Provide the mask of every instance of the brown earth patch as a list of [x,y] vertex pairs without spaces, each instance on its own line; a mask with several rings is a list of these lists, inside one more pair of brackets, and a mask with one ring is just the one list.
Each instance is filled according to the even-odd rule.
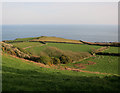
[[93,65],[97,63],[90,61],[87,62],[89,63],[84,64],[82,63],[76,64],[74,65],[80,68],[78,69],[85,69],[86,67],[86,65]]

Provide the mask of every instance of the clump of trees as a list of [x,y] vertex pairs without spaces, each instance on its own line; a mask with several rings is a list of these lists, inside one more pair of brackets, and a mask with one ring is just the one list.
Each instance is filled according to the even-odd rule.
[[72,59],[68,56],[63,55],[59,58],[55,57],[43,56],[41,56],[35,60],[38,62],[43,63],[49,65],[56,64],[54,65],[59,64],[65,64],[73,62],[72,61]]
[[68,56],[62,55],[62,56],[58,58],[56,57],[42,56],[38,57],[32,56],[29,58],[34,61],[48,65],[56,64],[54,65],[61,64],[67,64],[72,62],[72,59]]

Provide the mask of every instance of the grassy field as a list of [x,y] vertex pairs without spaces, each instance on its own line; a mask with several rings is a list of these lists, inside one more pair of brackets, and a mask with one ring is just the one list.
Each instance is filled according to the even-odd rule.
[[119,91],[118,85],[119,87],[120,83],[120,77],[116,76],[108,76],[104,75],[87,73],[79,72],[68,71],[64,70],[65,71],[48,68],[44,68],[40,67],[34,63],[33,63],[26,61],[20,59],[14,58],[5,53],[2,56],[2,77],[3,85],[2,83],[3,92],[6,91],[50,91],[61,91],[65,92],[66,91]]
[[[17,42],[13,43],[14,42],[10,43],[17,47],[24,49],[29,52],[30,52],[32,56],[37,56],[41,57],[41,55],[53,58],[59,58],[63,55],[67,56],[72,59],[71,63],[65,64],[54,65],[50,68],[40,67],[40,65],[39,65],[34,62],[27,61],[23,59],[13,57],[8,54],[7,55],[9,49],[3,49],[7,51],[5,52],[7,53],[3,52],[2,59],[2,78],[3,83],[2,85],[3,91],[55,91],[105,91],[120,91],[118,87],[120,84],[120,77],[118,71],[118,61],[119,57],[117,56],[113,56],[97,55],[91,56],[91,52],[102,47],[103,46],[90,45],[80,44],[76,44],[56,43],[48,43],[44,44],[37,42]],[[31,40],[36,41],[42,41],[73,42],[80,42],[76,40],[70,40],[61,38],[53,37],[48,37],[42,36],[44,37],[26,38],[19,38],[14,41],[27,41]],[[78,69],[82,71],[80,72],[74,71],[70,70],[70,71],[64,69],[64,70],[53,69],[53,66],[60,68],[61,66],[65,67],[69,67],[71,69],[77,68]],[[118,47],[111,47],[109,48],[102,52],[113,53],[118,53]],[[98,75],[94,73],[99,72]],[[107,74],[102,74],[102,73],[106,73]]]
[[23,48],[31,46],[32,47],[42,45],[41,43],[37,42],[19,42],[15,43],[11,43],[14,45],[18,47]]
[[[82,64],[86,67],[85,68],[81,70],[83,70],[87,71],[85,70],[90,71],[97,72],[106,73],[115,74],[119,74],[118,71],[119,68],[118,67],[119,57],[115,56],[110,56],[98,55],[95,57],[91,57],[82,61],[73,63],[66,64],[62,64],[62,66],[65,66],[73,68],[73,67],[76,68],[80,69],[82,68],[78,65]],[[86,65],[84,64],[88,64],[90,62],[96,63],[91,65]]]
[[75,43],[81,44],[82,43],[78,40],[65,39],[64,38],[56,37],[50,37],[46,36],[42,36],[36,39],[30,40],[33,41],[47,41],[58,42],[62,42]]
[[25,49],[28,51],[34,54],[35,55],[39,55],[39,52],[50,46],[53,47],[55,47],[62,50],[66,51],[67,50],[75,52],[91,52],[93,48],[94,49],[97,49],[101,47],[102,46],[95,46],[80,44],[71,44],[57,43],[47,43],[47,45],[40,46],[36,46],[29,48]]
[[118,73],[118,58],[120,57],[112,56],[106,56],[100,55],[102,56],[97,55],[96,57],[92,57],[88,59],[84,60],[80,62],[76,62],[78,63],[76,64],[81,63],[85,64],[89,62],[87,61],[95,62],[96,64],[91,65],[87,65],[85,69],[82,70],[95,71],[105,73],[119,74]]
[[13,41],[27,41],[38,38],[36,37],[32,37],[28,38],[18,38]]
[[120,47],[111,47],[106,50],[102,52],[111,53],[119,53],[119,51]]

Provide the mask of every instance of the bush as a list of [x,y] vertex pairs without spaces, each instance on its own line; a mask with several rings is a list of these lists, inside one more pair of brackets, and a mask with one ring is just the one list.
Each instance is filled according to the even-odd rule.
[[68,56],[62,55],[60,58],[61,63],[64,64],[71,63],[72,61],[72,59]]
[[58,58],[52,57],[53,64],[60,64],[60,59]]
[[51,64],[49,63],[53,64],[52,59],[50,57],[46,56],[40,56],[39,59],[37,59],[38,62],[46,64]]
[[13,48],[16,48],[22,52],[26,54],[30,55],[32,54],[24,49],[18,47],[14,45],[13,44]]
[[39,59],[39,57],[31,56],[30,55],[30,60],[34,61],[38,61]]

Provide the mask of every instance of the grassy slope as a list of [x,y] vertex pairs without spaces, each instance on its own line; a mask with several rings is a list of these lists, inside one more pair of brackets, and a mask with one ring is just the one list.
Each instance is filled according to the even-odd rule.
[[75,52],[90,52],[94,47],[96,49],[102,47],[100,46],[96,46],[84,45],[80,44],[82,45],[76,44],[70,44],[56,43],[47,43],[47,45],[41,46],[36,46],[26,49],[28,51],[34,54],[35,55],[39,55],[39,52],[44,49],[48,46],[56,47],[62,50],[69,50]]
[[104,77],[103,75],[99,75],[99,77],[95,74],[83,73],[79,72],[67,71],[63,71],[47,68],[42,68],[38,66],[34,63],[32,63],[19,59],[14,58],[8,55],[9,54],[4,54],[2,57],[2,69],[3,87],[3,91],[41,91],[69,91],[73,90],[76,91],[99,90],[118,90],[120,89],[116,87],[119,85],[119,81],[118,77]]
[[120,47],[110,47],[110,48],[102,52],[113,53],[119,53],[119,51],[118,51],[120,48]]
[[[25,42],[21,43],[13,43],[13,44],[22,48],[24,48],[22,47],[32,46],[32,47],[25,50],[29,51],[35,55],[39,55],[40,51],[41,51],[47,47],[48,46],[56,47],[63,50],[68,50],[76,52],[85,52],[92,51],[90,50],[94,48],[96,49],[102,47],[100,46],[87,45],[71,44],[55,43],[47,43],[47,45],[42,46],[37,46],[42,44],[41,43],[35,42]],[[84,70],[95,71],[106,73],[110,73],[117,74],[118,72],[118,57],[114,56],[116,57],[112,56],[103,56],[99,55],[101,56],[96,56],[96,58],[90,58],[80,62],[76,62],[79,63],[88,63],[88,61],[91,61],[97,63],[93,65],[85,66],[88,67]],[[113,52],[113,51],[117,51],[115,49],[118,47],[111,47],[107,50],[105,51],[108,51],[109,50]],[[66,64],[69,66],[73,66],[73,64]],[[110,50],[113,49],[115,50]]]
[[78,40],[76,40],[66,39],[58,37],[51,37],[45,36],[41,36],[41,38],[40,36],[38,40],[38,38],[36,39],[31,40],[34,41],[48,41],[61,42],[65,42],[78,43],[82,43]]
[[86,66],[87,68],[83,70],[96,71],[106,73],[118,74],[118,58],[120,57],[112,56],[99,56],[97,55],[96,57],[92,57],[88,59],[84,60],[80,62],[77,63],[84,63],[82,64],[87,63],[89,62],[87,61],[91,61],[96,63],[97,64]]
[[27,41],[38,38],[36,37],[32,37],[28,38],[18,38],[12,41]]
[[31,47],[41,45],[41,43],[37,42],[21,42],[17,43],[10,43],[18,47],[23,48],[31,46],[33,46]]

